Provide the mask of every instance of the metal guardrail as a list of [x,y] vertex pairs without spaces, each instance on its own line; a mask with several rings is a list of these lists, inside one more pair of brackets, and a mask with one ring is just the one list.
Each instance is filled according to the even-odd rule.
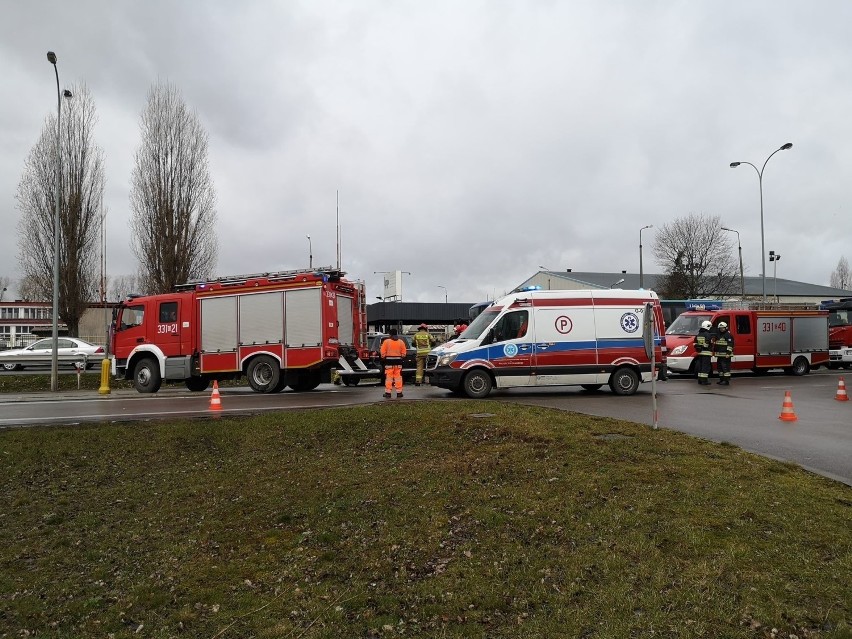
[[[51,352],[46,354],[28,354],[12,355],[0,357],[0,365],[7,363],[22,364],[51,364],[53,356]],[[82,354],[58,355],[57,357],[59,364],[73,364],[82,360],[87,367],[106,358],[104,353],[99,354]]]

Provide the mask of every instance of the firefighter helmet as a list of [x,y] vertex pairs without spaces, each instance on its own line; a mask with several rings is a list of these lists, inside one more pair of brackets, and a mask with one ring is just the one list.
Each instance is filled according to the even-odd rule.
[[723,321],[719,322],[717,326],[720,331],[727,331],[728,327],[727,323]]
[[708,320],[706,320],[701,323],[701,328],[705,330],[710,330],[712,327],[712,323]]

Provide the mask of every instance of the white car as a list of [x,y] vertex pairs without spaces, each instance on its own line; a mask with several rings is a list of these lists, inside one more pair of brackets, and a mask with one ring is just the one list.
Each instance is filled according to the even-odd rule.
[[[25,348],[5,350],[0,351],[0,361],[3,369],[10,371],[23,369],[25,365],[50,365],[50,360],[43,358],[52,354],[53,338],[45,338],[37,341]],[[104,352],[103,347],[97,346],[77,338],[62,337],[58,339],[58,356],[84,355],[91,359],[98,355],[102,356]],[[37,360],[30,363],[8,362],[3,362],[4,358],[12,356],[27,356],[30,355],[38,356]],[[86,363],[86,359],[82,358],[78,361],[70,362],[66,361],[59,364],[91,368],[93,363]]]

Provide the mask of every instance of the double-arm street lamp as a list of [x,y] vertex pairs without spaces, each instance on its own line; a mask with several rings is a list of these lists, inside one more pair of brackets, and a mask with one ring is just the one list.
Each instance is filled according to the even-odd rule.
[[792,148],[793,144],[788,142],[783,145],[768,156],[761,169],[758,169],[755,165],[750,162],[745,161],[737,162],[731,162],[729,167],[735,168],[742,164],[747,164],[753,167],[757,173],[759,178],[760,198],[761,241],[762,276],[762,298],[765,303],[766,299],[766,270],[764,226],[763,203],[762,176],[766,165],[773,155],[780,151]]
[[740,235],[738,231],[733,229],[722,226],[720,230],[737,233],[737,237],[739,257],[740,278],[741,284],[741,296],[744,302],[745,298],[744,277],[743,271],[742,248],[740,240]]
[[72,97],[72,93],[67,89],[60,93],[56,54],[50,50],[47,54],[47,59],[53,66],[55,71],[57,92],[56,163],[54,233],[53,289],[52,314],[52,347],[51,370],[51,390],[54,392],[58,391],[58,314],[59,292],[59,278],[60,214],[61,164],[61,143],[60,132],[61,100],[63,96],[67,98]]
[[647,225],[640,228],[639,233],[639,243],[640,265],[640,272],[639,285],[640,289],[644,289],[643,272],[643,260],[642,237],[642,231],[646,229],[653,228],[653,225]]
[[438,288],[442,288],[445,292],[445,305],[448,301],[448,291],[447,287],[441,285],[437,285]]

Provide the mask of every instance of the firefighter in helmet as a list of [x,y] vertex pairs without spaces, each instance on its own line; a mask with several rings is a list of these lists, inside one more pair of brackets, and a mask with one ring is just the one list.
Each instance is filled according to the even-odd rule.
[[384,364],[385,374],[385,389],[384,398],[391,398],[391,389],[395,386],[397,399],[403,397],[402,363],[407,351],[407,347],[405,341],[399,338],[397,329],[392,327],[389,331],[389,337],[382,342],[381,347],[381,359]]
[[425,367],[428,354],[431,350],[433,345],[433,337],[429,334],[427,324],[421,323],[413,337],[414,344],[416,348],[416,371],[415,386],[420,386],[423,381]]
[[719,378],[718,385],[730,385],[731,371],[731,365],[734,343],[733,337],[729,330],[726,322],[722,321],[717,324],[717,331],[713,348],[714,353],[717,358],[717,367]]
[[710,385],[709,377],[712,370],[711,358],[713,353],[712,336],[712,323],[708,320],[704,320],[701,324],[699,331],[694,340],[694,347],[696,352],[695,367],[699,385]]

